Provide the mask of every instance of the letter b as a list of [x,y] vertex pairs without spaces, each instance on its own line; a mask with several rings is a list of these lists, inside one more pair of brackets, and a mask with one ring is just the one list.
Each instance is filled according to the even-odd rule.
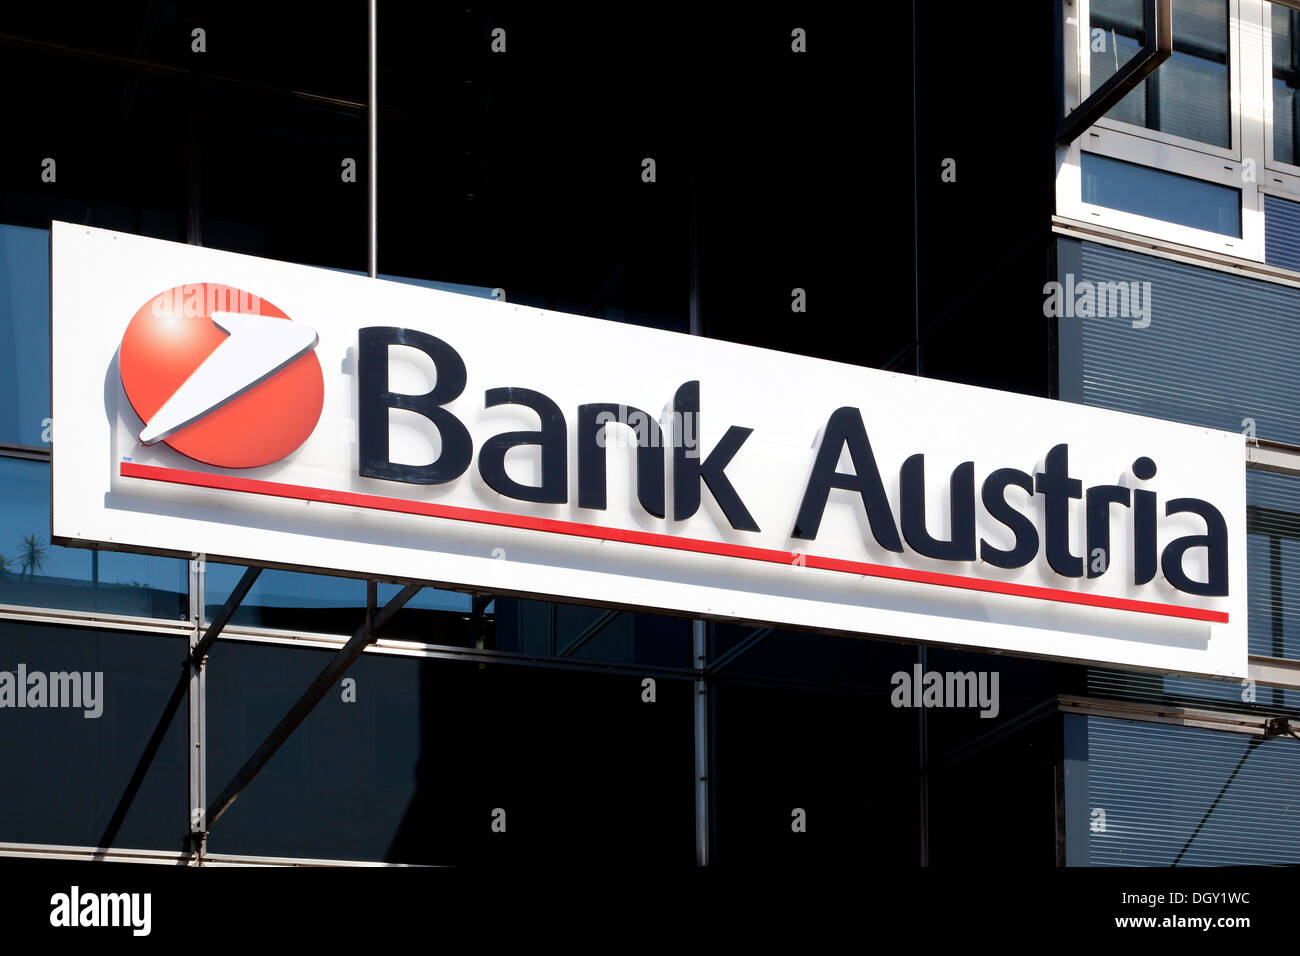
[[[463,360],[449,344],[433,336],[414,330],[392,327],[367,327],[359,330],[358,377],[359,475],[366,477],[423,484],[441,484],[455,479],[467,470],[472,456],[471,438],[464,424],[443,406],[458,397],[465,388],[467,375]],[[437,459],[426,465],[399,464],[389,460],[389,408],[405,409],[426,417],[438,428],[442,449]],[[403,345],[421,350],[433,360],[436,371],[435,386],[422,396],[396,393],[389,390],[389,348],[393,345]]]

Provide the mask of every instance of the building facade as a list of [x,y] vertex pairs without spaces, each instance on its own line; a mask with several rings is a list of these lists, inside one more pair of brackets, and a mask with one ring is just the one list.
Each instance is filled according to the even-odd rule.
[[[606,859],[673,866],[789,863],[956,866],[980,858],[1009,867],[1300,863],[1300,825],[1288,806],[1300,779],[1300,638],[1292,597],[1300,571],[1300,328],[1300,166],[1294,146],[1300,8],[1262,0],[1054,0],[986,20],[978,10],[915,23],[910,9],[861,15],[779,8],[744,22],[683,10],[635,26],[593,14],[554,19],[526,6],[379,12],[378,272],[393,280],[1245,434],[1250,679],[1229,682],[953,648],[940,627],[926,644],[849,637],[619,609],[426,587],[398,613],[215,823],[195,828],[195,804],[228,784],[366,617],[366,580],[264,569],[212,646],[201,683],[187,679],[186,656],[237,590],[246,569],[205,559],[61,547],[50,542],[50,462],[59,445],[50,409],[50,222],[58,220],[362,274],[367,270],[367,9],[306,17],[243,4],[157,3],[6,11],[0,22],[0,71],[13,97],[0,200],[0,671],[103,675],[93,706],[0,708],[0,766],[23,767],[0,787],[0,854],[16,858],[221,863],[503,864]],[[997,695],[982,706],[908,707],[898,675],[978,674]],[[1109,98],[1095,122],[1071,128],[1098,93]],[[379,581],[381,604],[400,587]]]

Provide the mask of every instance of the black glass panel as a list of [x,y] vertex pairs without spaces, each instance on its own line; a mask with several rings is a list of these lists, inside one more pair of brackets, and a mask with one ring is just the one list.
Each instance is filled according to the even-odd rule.
[[[262,855],[469,864],[617,859],[689,866],[694,854],[690,683],[660,679],[649,704],[640,678],[444,660],[420,660],[364,655],[348,672],[356,702],[345,702],[343,685],[335,686],[216,826],[209,840],[209,850]],[[294,648],[229,643],[214,650],[208,669],[209,786],[223,787],[327,661],[328,654]],[[504,810],[505,832],[493,829],[495,810]]]
[[[179,851],[188,831],[187,709],[184,700],[166,726],[157,752],[132,799],[123,801],[147,744],[160,724],[181,673],[188,642],[183,638],[0,621],[0,764],[7,768],[0,792],[0,841],[97,847],[110,829],[116,833],[111,846]],[[79,695],[91,687],[97,706],[87,709],[84,695],[79,706],[53,706],[53,675],[81,676]],[[15,681],[21,665],[28,683],[25,708],[6,696],[6,683]],[[74,701],[67,676],[58,678],[59,702]],[[44,707],[32,707],[41,680],[45,688]]]

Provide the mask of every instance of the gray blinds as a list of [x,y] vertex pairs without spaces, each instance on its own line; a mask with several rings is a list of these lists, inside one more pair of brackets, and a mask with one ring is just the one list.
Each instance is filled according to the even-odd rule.
[[[1132,318],[1101,316],[1059,319],[1059,390],[1061,399],[1138,414],[1235,431],[1253,428],[1257,437],[1300,445],[1300,290],[1095,244],[1064,240],[1058,244],[1061,282],[1073,275],[1072,283],[1148,282],[1149,324],[1138,328]],[[1247,471],[1249,649],[1252,654],[1300,659],[1300,478]]]
[[1066,715],[1066,758],[1067,814],[1072,821],[1066,847],[1070,865],[1131,866],[1191,866],[1300,864],[1300,741],[1287,737],[1265,739],[1249,735],[1079,715]]
[[[1265,208],[1265,258],[1270,265],[1300,271],[1300,204],[1266,194],[1264,198]],[[1287,157],[1286,162],[1295,161]]]
[[1059,243],[1061,281],[1071,272],[1077,282],[1149,282],[1150,323],[1142,328],[1140,317],[1061,318],[1060,397],[1065,400],[1239,432],[1253,422],[1257,437],[1300,445],[1300,289],[1284,286],[1091,243],[1064,240]]

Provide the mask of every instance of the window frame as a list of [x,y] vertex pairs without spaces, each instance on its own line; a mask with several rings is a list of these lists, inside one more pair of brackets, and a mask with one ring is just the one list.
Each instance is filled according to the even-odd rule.
[[[1243,0],[1227,0],[1228,6],[1229,138],[1229,146],[1223,147],[1102,116],[1095,125],[1134,136],[1217,157],[1221,159],[1240,160],[1242,155],[1242,130],[1239,122],[1243,103],[1242,87],[1241,25],[1238,14]],[[1090,30],[1082,29],[1078,34],[1077,66],[1079,73],[1079,88],[1083,98],[1091,94]],[[1092,0],[1077,0],[1081,9],[1079,24],[1089,23]]]
[[[1265,118],[1261,91],[1271,84],[1271,52],[1266,65],[1250,51],[1263,48],[1248,39],[1253,32],[1264,36],[1264,43],[1272,42],[1266,30],[1266,0],[1228,0],[1228,43],[1230,148],[1224,148],[1104,117],[1067,146],[1057,147],[1056,206],[1058,216],[1182,245],[1256,261],[1264,262],[1263,173],[1265,149],[1271,142],[1271,117]],[[1236,238],[1082,201],[1081,155],[1087,152],[1233,188],[1241,195],[1241,236]],[[1085,100],[1090,93],[1090,0],[1063,0],[1063,32],[1064,108],[1067,113]],[[1299,176],[1292,185],[1296,191],[1285,195],[1300,195]]]
[[1272,35],[1272,9],[1275,5],[1299,11],[1300,6],[1289,4],[1276,4],[1270,0],[1261,3],[1261,52],[1264,68],[1261,72],[1262,86],[1262,111],[1266,134],[1263,142],[1265,161],[1260,180],[1260,193],[1300,202],[1300,163],[1289,164],[1279,160],[1274,156]]

